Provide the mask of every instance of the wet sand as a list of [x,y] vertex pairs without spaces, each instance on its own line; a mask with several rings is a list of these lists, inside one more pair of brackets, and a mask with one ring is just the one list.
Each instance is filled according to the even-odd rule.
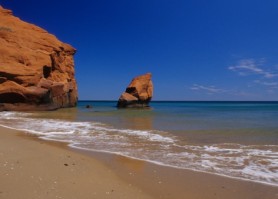
[[156,198],[165,199],[241,199],[278,199],[278,187],[247,181],[239,180],[211,174],[182,169],[178,169],[152,164],[147,162],[114,155],[106,155],[102,153],[93,153],[89,152],[93,157],[98,159],[110,166],[114,172],[118,174],[121,178],[130,183],[134,186],[139,187]]
[[53,199],[57,198],[72,199],[90,199],[123,198],[152,199],[150,195],[143,192],[140,188],[132,186],[128,183],[118,177],[111,169],[100,162],[88,156],[71,151],[64,144],[60,144],[39,140],[30,136],[25,136],[13,130],[7,129],[0,127],[0,199],[18,199],[22,198],[35,199]]
[[101,199],[104,198],[120,198],[118,199],[130,198],[134,199],[139,198],[145,199],[149,198],[194,199],[261,199],[278,199],[278,187],[271,186],[228,178],[194,171],[177,169],[156,165],[149,163],[120,156],[93,152],[89,152],[72,149],[61,143],[40,140],[33,136],[13,130],[0,127],[0,198],[7,198],[11,199],[24,198],[32,199],[47,198],[65,198],[69,199],[78,198],[82,199],[93,198]]

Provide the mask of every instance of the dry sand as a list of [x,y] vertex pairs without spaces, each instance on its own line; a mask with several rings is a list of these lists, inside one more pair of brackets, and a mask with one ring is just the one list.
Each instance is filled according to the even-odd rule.
[[11,130],[0,127],[0,198],[3,199],[67,199],[83,199],[122,198],[139,198],[146,199],[153,198],[136,187],[134,187],[121,179],[107,167],[98,161],[92,158],[69,150],[61,145],[61,147],[53,146],[46,142],[21,136]]
[[21,132],[0,127],[0,199],[19,199],[23,198],[34,199],[45,198],[50,199],[54,198],[79,199],[96,199],[109,198],[122,199],[127,198],[134,199],[138,198],[173,199],[278,199],[278,187],[269,186],[251,182],[232,179],[224,177],[186,170],[182,170],[159,166],[142,161],[135,160],[115,155],[110,155],[99,153],[94,153],[81,151],[68,148],[65,144],[40,140],[35,137],[29,136]]

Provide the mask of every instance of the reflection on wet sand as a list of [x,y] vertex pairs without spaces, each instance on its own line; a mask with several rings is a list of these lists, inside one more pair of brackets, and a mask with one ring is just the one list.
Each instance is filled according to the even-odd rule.
[[128,158],[123,156],[115,155],[114,157],[113,155],[113,160],[119,165],[124,168],[134,172],[142,172],[144,170],[146,162],[144,161],[133,159]]

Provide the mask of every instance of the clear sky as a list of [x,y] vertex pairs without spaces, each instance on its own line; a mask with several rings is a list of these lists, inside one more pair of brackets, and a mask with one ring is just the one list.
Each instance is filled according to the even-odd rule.
[[53,0],[0,0],[0,5],[13,11],[15,15],[28,22],[33,23],[56,35],[59,39],[74,46],[77,50],[75,58],[76,77],[78,82],[79,100],[117,100],[133,77],[148,72],[153,73],[154,91],[154,100],[278,100],[278,0],[272,0],[83,0],[75,1]]

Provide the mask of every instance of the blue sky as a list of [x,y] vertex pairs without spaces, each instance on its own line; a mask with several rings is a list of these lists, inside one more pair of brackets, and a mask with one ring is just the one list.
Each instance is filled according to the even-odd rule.
[[133,77],[148,72],[153,73],[154,91],[154,100],[278,100],[278,0],[272,0],[154,0],[81,0],[77,1],[51,0],[46,1],[30,0],[19,1],[13,0],[0,0],[0,5],[13,11],[15,15],[28,22],[33,23],[56,35],[59,39],[74,46],[77,50],[75,57],[76,77],[78,82],[79,94],[79,99],[110,100],[117,100]]

